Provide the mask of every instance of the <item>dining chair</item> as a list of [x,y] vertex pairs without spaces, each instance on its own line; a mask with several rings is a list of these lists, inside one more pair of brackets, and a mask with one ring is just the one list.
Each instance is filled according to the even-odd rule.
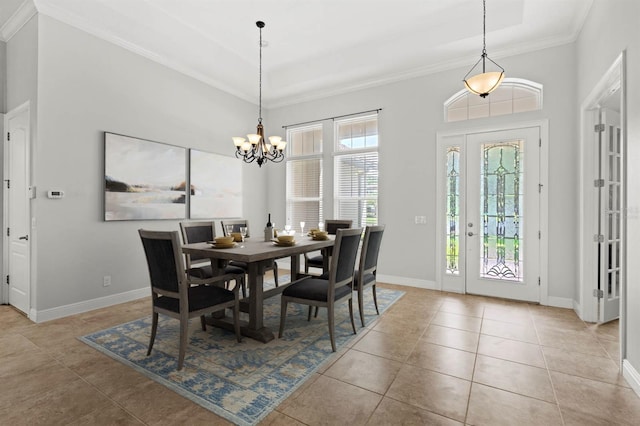
[[362,228],[342,229],[337,230],[331,262],[327,279],[322,279],[318,277],[307,276],[291,284],[283,290],[281,300],[281,312],[279,334],[279,338],[282,338],[283,334],[288,303],[297,303],[309,306],[308,320],[310,320],[312,307],[327,307],[327,313],[330,339],[333,352],[336,351],[334,331],[335,326],[334,315],[335,305],[339,302],[348,301],[350,317],[354,335],[356,331],[353,312],[353,287],[354,273],[358,249],[361,238]]
[[[324,229],[330,235],[336,235],[336,231],[339,229],[351,228],[353,221],[351,220],[325,220],[325,224]],[[323,255],[316,255],[312,256],[306,253],[305,254],[305,274],[309,274],[309,268],[312,267],[323,269]]]
[[[228,285],[231,280],[235,281],[236,286],[240,286],[243,297],[246,297],[246,289],[245,270],[237,266],[229,265],[225,267],[222,275],[214,275],[210,259],[204,256],[190,255],[186,253],[186,269],[188,277],[193,284],[213,284],[219,282],[224,282]],[[212,241],[216,238],[214,221],[188,221],[179,223],[183,242],[186,244]]]
[[151,354],[157,331],[159,313],[180,320],[178,371],[183,367],[188,337],[189,318],[200,317],[202,329],[206,332],[205,314],[229,308],[233,309],[234,329],[237,341],[241,342],[239,315],[239,307],[238,286],[234,286],[233,290],[229,290],[222,287],[211,285],[191,285],[186,273],[178,231],[152,231],[140,229],[139,233],[146,257],[149,273],[152,295],[152,325],[147,357]]
[[365,230],[358,268],[355,272],[354,289],[357,293],[360,316],[362,327],[365,327],[363,304],[363,296],[365,288],[372,288],[374,304],[376,309],[376,312],[379,316],[379,311],[376,292],[376,280],[378,256],[385,227],[383,224],[378,226],[367,226]]
[[[223,235],[227,236],[226,226],[231,224],[233,231],[231,232],[240,232],[241,227],[247,227],[246,237],[250,237],[250,232],[249,221],[245,219],[232,219],[230,220],[222,220],[221,224],[223,232]],[[272,270],[273,272],[275,287],[278,287],[278,267],[276,262],[272,261],[266,268],[265,266],[265,271]],[[242,268],[245,273],[248,271],[248,266],[246,262],[235,261],[231,261],[230,265]]]

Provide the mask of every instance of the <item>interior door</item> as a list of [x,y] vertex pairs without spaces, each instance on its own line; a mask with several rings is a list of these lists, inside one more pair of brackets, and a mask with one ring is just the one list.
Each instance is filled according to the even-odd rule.
[[617,112],[607,109],[601,109],[600,114],[601,123],[598,140],[599,162],[599,171],[600,175],[596,182],[599,194],[599,233],[596,237],[598,252],[598,274],[599,304],[599,322],[606,322],[619,318],[623,244],[622,239],[624,234],[622,229],[622,151],[620,117]]
[[7,179],[5,190],[8,195],[7,218],[7,230],[5,234],[8,241],[8,264],[6,269],[7,279],[9,286],[9,303],[28,315],[30,307],[30,240],[29,177],[29,109],[24,109],[16,114],[9,113],[7,117],[7,144],[5,152],[7,156]]
[[525,128],[468,135],[466,142],[466,216],[463,233],[466,240],[466,293],[536,302],[540,301],[540,223],[539,151],[540,127]]

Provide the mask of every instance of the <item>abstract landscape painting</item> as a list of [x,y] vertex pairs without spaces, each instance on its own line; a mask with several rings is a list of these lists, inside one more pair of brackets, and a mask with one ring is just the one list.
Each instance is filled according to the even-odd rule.
[[241,162],[234,158],[191,149],[190,174],[191,179],[190,210],[190,218],[207,218],[238,217],[242,216],[242,177]]
[[179,147],[121,135],[105,132],[105,208],[104,217],[105,221],[163,219],[182,219],[186,217],[186,148]]

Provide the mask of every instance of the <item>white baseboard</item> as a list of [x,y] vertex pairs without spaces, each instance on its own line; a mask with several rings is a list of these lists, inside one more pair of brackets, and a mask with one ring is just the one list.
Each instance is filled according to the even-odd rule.
[[414,287],[432,290],[440,290],[434,281],[424,280],[404,277],[387,275],[377,274],[377,282],[384,283]]
[[574,300],[569,298],[565,298],[552,296],[548,296],[546,305],[548,306],[555,307],[571,309],[574,309]]
[[629,359],[623,359],[623,375],[629,384],[638,396],[640,396],[640,374],[628,360]]
[[149,285],[144,288],[125,292],[62,306],[38,311],[33,308],[30,312],[29,318],[36,323],[48,321],[72,315],[131,301],[150,296],[151,293]]
[[584,320],[582,316],[582,306],[578,301],[574,300],[573,303],[573,310],[575,311],[579,318]]

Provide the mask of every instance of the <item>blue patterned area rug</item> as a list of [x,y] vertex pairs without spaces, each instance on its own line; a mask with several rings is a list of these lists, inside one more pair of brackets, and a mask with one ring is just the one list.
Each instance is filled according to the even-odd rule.
[[[264,418],[328,360],[332,354],[325,309],[321,309],[317,318],[307,321],[308,307],[289,303],[284,337],[265,344],[246,337],[239,344],[231,332],[209,326],[206,332],[202,331],[198,319],[191,320],[190,337],[183,369],[177,372],[179,324],[177,320],[160,315],[157,335],[151,355],[146,356],[151,326],[150,316],[81,337],[81,341],[146,375],[183,396],[238,425],[254,425]],[[339,349],[356,337],[352,331],[346,302],[336,307],[336,344]],[[277,334],[279,326],[280,297],[273,297],[265,302],[265,325]],[[377,288],[378,303],[381,313],[398,300],[405,292]],[[371,291],[365,291],[365,322],[368,323],[376,318]],[[357,302],[354,298],[354,311],[357,331],[361,330]],[[280,282],[289,281],[285,275]]]

